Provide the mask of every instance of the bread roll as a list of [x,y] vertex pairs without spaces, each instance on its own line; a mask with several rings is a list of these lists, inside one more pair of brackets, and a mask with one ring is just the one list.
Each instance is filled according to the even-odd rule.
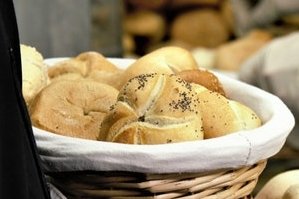
[[83,77],[87,74],[87,66],[83,63],[81,61],[74,59],[76,58],[71,58],[66,60],[58,62],[52,66],[48,68],[48,75],[51,81],[52,81],[52,79],[56,78],[62,75],[71,74],[77,74]]
[[272,35],[267,32],[258,30],[254,30],[247,35],[243,37],[223,45],[218,48],[217,49],[215,55],[215,67],[222,70],[238,71],[242,63],[252,55],[264,46],[270,41],[272,37],[270,36]]
[[215,75],[211,72],[205,69],[196,69],[194,70],[187,70],[179,72],[177,75],[186,81],[190,83],[193,83],[201,85],[212,91],[217,92],[224,96],[225,96],[225,92],[221,83],[217,77],[216,75]]
[[48,71],[49,75],[50,78],[54,78],[60,75],[62,75],[68,73],[76,73],[80,74],[84,77],[88,76],[93,70],[98,70],[110,72],[115,72],[119,70],[116,66],[109,61],[101,54],[96,52],[90,51],[86,52],[81,53],[75,57],[57,63],[50,67]]
[[40,90],[48,84],[49,79],[47,73],[47,67],[43,62],[43,58],[41,54],[34,48],[26,45],[21,44],[20,47],[21,52],[22,72],[22,90],[25,101],[27,105],[28,106],[29,106],[31,102]]
[[166,23],[164,19],[161,15],[156,12],[148,10],[138,10],[127,14],[124,21],[124,28],[125,32],[131,35],[135,36],[144,37],[148,39],[150,43],[160,41],[163,37],[165,35],[166,29]]
[[203,121],[204,137],[205,139],[218,137],[222,136],[238,131],[251,129],[259,127],[261,125],[261,121],[254,111],[248,107],[236,101],[228,99],[222,95],[216,92],[211,91],[206,88],[202,86],[197,84],[193,84],[193,88],[194,88],[200,101],[200,105]]
[[195,47],[202,47],[213,48],[218,46],[224,43],[228,40],[230,35],[229,30],[225,22],[222,18],[219,12],[212,9],[199,9],[195,10],[187,11],[176,17],[173,22],[170,29],[170,35],[171,39],[183,41]]
[[199,140],[203,139],[203,133],[200,109],[198,105],[198,98],[193,90],[191,85],[175,75],[156,74],[145,74],[134,77],[123,87],[119,94],[117,103],[113,107],[112,111],[106,116],[102,124],[99,140],[132,144],[163,144],[173,142],[178,142],[195,140]]
[[89,80],[84,79],[75,81],[65,80],[57,81],[53,82],[43,89],[36,97],[29,110],[32,122],[34,126],[44,129],[57,134],[74,137],[96,140],[99,134],[100,129],[100,125],[105,115],[108,113],[110,106],[116,102],[118,91],[112,87],[108,85]]
[[180,71],[191,69],[197,69],[198,67],[196,62],[193,56],[188,50],[178,47],[168,46],[170,47],[163,47],[145,55],[138,59],[125,70],[122,76],[121,86],[126,83],[130,79],[141,74],[151,73],[174,74]]
[[[293,169],[295,170],[291,170],[285,171],[276,175],[269,180],[261,189],[257,194],[255,198],[258,199],[263,199],[267,198],[272,199],[287,199],[298,198],[299,174],[299,169]],[[295,195],[296,193],[296,184],[297,186],[297,195]],[[292,196],[297,196],[295,197]]]
[[116,66],[101,54],[93,51],[87,51],[89,52],[84,52],[73,58],[68,59],[64,61],[59,62],[49,68],[48,73],[51,81],[55,81],[63,79],[74,79],[72,80],[80,79],[80,77],[94,80],[103,83],[108,84],[114,87],[118,87],[119,81],[117,81],[119,77],[123,71]]

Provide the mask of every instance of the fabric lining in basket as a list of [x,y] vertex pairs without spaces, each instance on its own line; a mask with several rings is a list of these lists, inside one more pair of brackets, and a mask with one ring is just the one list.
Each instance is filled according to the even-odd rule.
[[93,171],[65,172],[49,173],[52,183],[56,186],[69,198],[108,198],[119,199],[123,198],[140,199],[154,198],[159,199],[167,199],[178,198],[191,199],[195,198],[202,199],[210,199],[214,198],[221,199],[230,199],[251,198],[250,195],[255,187],[259,177],[266,165],[266,161],[262,161],[254,165],[230,170],[222,170],[205,173],[183,173],[161,174],[149,174],[129,172],[121,172],[113,171],[109,172]]

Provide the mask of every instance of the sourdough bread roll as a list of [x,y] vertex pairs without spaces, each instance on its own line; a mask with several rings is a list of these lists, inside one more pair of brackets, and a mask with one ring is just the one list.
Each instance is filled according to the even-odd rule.
[[218,137],[242,130],[247,130],[257,128],[262,124],[260,119],[253,110],[239,102],[231,100],[216,92],[214,92],[202,86],[197,84],[193,84],[193,88],[196,90],[200,103],[199,103],[202,115],[203,121],[204,137],[205,139]]
[[197,69],[198,67],[196,62],[192,54],[188,50],[178,47],[169,46],[167,47],[163,47],[156,50],[143,56],[138,59],[125,70],[122,76],[122,80],[120,86],[124,85],[128,80],[138,75],[143,74],[151,73],[170,74],[175,74],[181,71],[191,69]]
[[173,142],[178,142],[195,140],[199,140],[203,139],[203,133],[200,108],[198,105],[198,98],[191,85],[175,75],[156,74],[143,74],[130,79],[120,92],[117,102],[113,107],[111,111],[105,118],[102,124],[99,140],[132,144],[163,144]]
[[28,106],[29,106],[31,102],[38,93],[43,88],[48,84],[49,79],[47,73],[47,67],[43,62],[43,58],[41,54],[34,48],[26,45],[21,44],[20,47],[21,54],[22,72],[22,90],[23,96],[27,105]]
[[37,95],[29,109],[32,122],[34,126],[57,134],[74,137],[96,140],[100,130],[101,123],[104,117],[109,111],[110,106],[116,102],[118,91],[112,87],[108,85],[89,80],[83,79],[74,81],[68,80],[54,81],[46,87]]

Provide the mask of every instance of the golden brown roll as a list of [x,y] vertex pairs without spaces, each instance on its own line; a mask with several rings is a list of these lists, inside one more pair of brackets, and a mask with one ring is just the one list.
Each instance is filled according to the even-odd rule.
[[203,47],[212,48],[216,47],[221,44],[225,43],[229,38],[230,34],[227,25],[222,17],[218,11],[211,9],[197,9],[193,10],[184,12],[175,18],[171,25],[170,31],[170,35],[171,39],[175,40],[179,40],[187,43],[195,47]]
[[48,84],[49,79],[47,73],[47,67],[43,62],[43,58],[41,54],[34,48],[26,45],[21,44],[20,47],[21,52],[22,72],[22,90],[25,101],[27,105],[28,106],[29,106],[31,102],[40,90]]
[[152,11],[148,10],[138,10],[127,14],[124,20],[124,28],[125,32],[133,36],[136,36],[143,37],[147,38],[150,43],[155,42],[161,41],[166,32],[166,24],[165,20],[162,15],[157,12]]
[[90,51],[81,53],[75,57],[59,62],[52,66],[48,69],[48,73],[51,80],[52,81],[62,80],[66,79],[73,80],[85,78],[94,80],[103,83],[108,84],[116,88],[118,87],[119,83],[118,78],[119,80],[121,73],[124,71],[120,69],[101,54],[93,51]]
[[48,75],[51,80],[58,77],[62,75],[71,74],[78,74],[83,77],[87,74],[87,66],[83,63],[81,61],[74,59],[76,58],[71,58],[66,60],[58,62],[52,66],[48,68]]
[[177,76],[160,74],[143,74],[130,79],[120,92],[117,103],[113,107],[111,111],[105,118],[102,124],[99,140],[132,144],[161,144],[173,142],[178,142],[195,140],[199,140],[203,139],[203,133],[200,108],[198,105],[198,98],[191,85]]
[[179,72],[177,75],[186,81],[190,83],[193,83],[201,85],[212,91],[217,92],[224,96],[225,96],[225,92],[221,83],[216,75],[215,75],[211,72],[205,69],[197,69],[193,70],[187,70]]
[[50,67],[48,71],[49,76],[51,79],[56,77],[60,75],[63,75],[69,73],[77,73],[81,75],[84,77],[88,76],[92,71],[97,70],[105,71],[110,72],[116,72],[120,70],[106,58],[101,54],[96,52],[90,51],[86,52],[81,53],[75,57],[57,63]]
[[196,91],[198,97],[200,101],[200,107],[202,115],[203,120],[204,136],[205,139],[218,137],[242,130],[254,129],[261,125],[261,120],[253,110],[239,102],[232,100],[228,99],[222,95],[216,92],[211,91],[206,88],[202,86],[197,84],[193,84],[193,87]]
[[100,126],[104,116],[108,113],[110,106],[116,102],[118,91],[112,87],[108,85],[89,80],[83,79],[74,81],[68,80],[55,81],[50,84],[40,92],[32,103],[30,110],[30,114],[33,125],[42,129],[44,129],[57,134],[68,136],[95,140],[98,136],[100,130]]
[[168,74],[175,74],[181,71],[191,69],[197,69],[198,67],[196,62],[192,54],[188,50],[178,47],[171,46],[167,47],[163,47],[156,50],[143,56],[138,59],[125,70],[122,76],[121,86],[126,83],[130,79],[141,74],[153,73]]

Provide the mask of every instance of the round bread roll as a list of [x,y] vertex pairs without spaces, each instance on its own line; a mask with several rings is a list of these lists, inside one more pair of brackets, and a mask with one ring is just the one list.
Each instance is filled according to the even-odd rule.
[[179,47],[170,46],[166,47],[163,47],[145,55],[138,59],[125,70],[122,76],[122,80],[120,86],[124,85],[128,80],[138,75],[143,74],[151,73],[170,74],[175,74],[181,71],[191,69],[197,69],[198,67],[196,62],[194,58],[191,53],[187,50]]
[[89,80],[83,79],[82,80],[70,81],[62,80],[53,82],[46,87],[37,95],[29,109],[32,122],[34,126],[44,129],[57,134],[74,137],[96,140],[100,131],[100,126],[104,116],[108,113],[110,106],[116,102],[118,91],[112,87],[108,85]]
[[193,84],[193,87],[196,92],[198,97],[200,101],[200,105],[203,121],[204,137],[205,139],[218,137],[226,135],[237,131],[253,129],[258,127],[261,125],[261,121],[254,111],[248,107],[236,101],[227,99],[227,98],[220,94],[212,91],[202,86],[197,84]]
[[105,57],[101,54],[97,52],[93,51],[87,51],[89,52],[84,52],[78,55],[75,59],[85,63],[87,67],[87,73],[85,74],[89,74],[91,71],[96,70],[101,70],[109,72],[115,72],[119,71],[119,69]]
[[83,76],[81,77],[87,77],[92,71],[97,70],[105,71],[110,72],[118,72],[119,70],[117,67],[108,60],[101,54],[93,51],[87,51],[89,52],[85,52],[81,53],[75,57],[57,63],[49,68],[48,71],[49,76],[51,79],[56,77],[62,75],[69,73],[77,73],[81,75]]
[[156,74],[143,74],[130,79],[120,92],[117,103],[113,107],[111,111],[105,118],[102,124],[99,140],[132,144],[162,144],[203,139],[203,133],[200,108],[198,105],[198,98],[191,85],[175,75]]
[[87,74],[87,66],[83,63],[80,61],[75,59],[75,58],[71,58],[63,61],[61,61],[48,68],[48,75],[51,81],[55,78],[56,78],[63,75],[70,74],[77,74],[83,77],[84,76]]
[[134,36],[138,36],[147,38],[150,42],[156,42],[161,40],[165,34],[166,30],[166,23],[164,19],[161,15],[156,12],[148,10],[138,10],[131,13],[128,13],[125,18],[124,22],[124,26],[125,32],[129,34]]
[[48,84],[49,79],[47,73],[47,67],[43,62],[43,58],[41,54],[34,48],[26,45],[21,44],[20,47],[21,54],[22,72],[22,90],[24,99],[27,105],[28,106],[29,106],[31,102],[38,93],[43,88]]
[[179,72],[177,75],[186,81],[190,83],[193,83],[201,85],[212,91],[217,92],[224,96],[225,96],[225,92],[222,85],[216,75],[209,71],[204,69],[197,69],[195,70],[187,70]]
[[[291,199],[295,198],[294,199],[299,197],[298,193],[299,179],[299,169],[293,169],[295,170],[291,170],[285,171],[276,175],[269,180],[261,189],[256,195],[255,199]],[[296,184],[297,186],[297,196],[296,193]]]
[[230,34],[227,27],[225,22],[222,18],[219,12],[212,9],[198,9],[196,10],[187,11],[176,17],[173,22],[171,26],[170,35],[171,39],[183,41],[195,47],[202,47],[213,48],[225,42],[229,39]]

